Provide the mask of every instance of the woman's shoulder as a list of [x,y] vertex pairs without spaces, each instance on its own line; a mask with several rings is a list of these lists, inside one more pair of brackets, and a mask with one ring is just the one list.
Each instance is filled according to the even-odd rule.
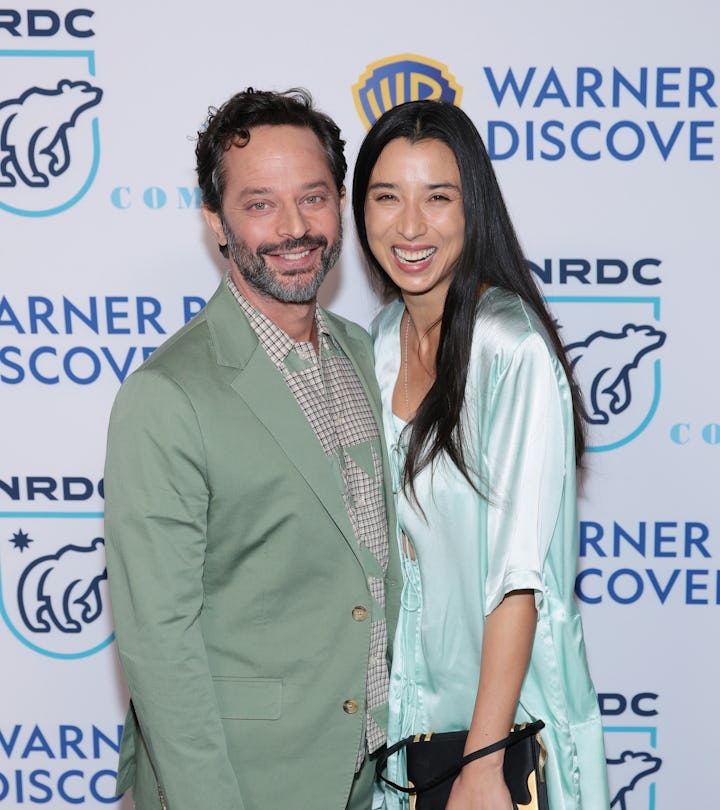
[[372,320],[369,330],[374,342],[376,342],[396,331],[404,310],[404,303],[400,300],[394,300],[385,305]]
[[491,380],[497,380],[511,367],[535,368],[540,374],[550,372],[559,378],[561,374],[561,367],[551,338],[542,322],[530,305],[514,292],[493,286],[482,296],[477,307],[472,350],[473,358],[472,363],[480,376],[489,374]]
[[503,348],[512,352],[532,336],[537,336],[552,350],[552,343],[542,322],[531,306],[516,293],[500,287],[492,287],[483,294],[477,305],[474,335],[474,342],[480,342],[491,345],[496,350]]

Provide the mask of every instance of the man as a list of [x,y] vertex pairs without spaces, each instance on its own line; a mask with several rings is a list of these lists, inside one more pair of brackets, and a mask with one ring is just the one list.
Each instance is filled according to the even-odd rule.
[[395,543],[388,545],[389,482],[383,480],[378,401],[368,337],[361,329],[316,307],[316,291],[339,256],[346,165],[339,131],[302,90],[279,94],[248,89],[215,111],[199,137],[196,153],[204,216],[231,268],[203,312],[172,337],[122,386],[111,415],[105,483],[108,570],[118,646],[131,698],[120,758],[118,790],[133,786],[137,810],[245,810],[370,808],[373,780],[372,754],[383,744],[387,693],[387,636],[398,608],[400,574]]

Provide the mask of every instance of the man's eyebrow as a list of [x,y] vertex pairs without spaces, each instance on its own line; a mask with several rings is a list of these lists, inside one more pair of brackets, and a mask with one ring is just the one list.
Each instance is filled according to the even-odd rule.
[[272,194],[272,187],[245,187],[240,192],[240,196],[244,197],[246,196],[261,195]]
[[330,184],[326,180],[318,179],[318,180],[306,183],[302,186],[303,190],[309,190],[318,188],[322,188],[328,190],[331,188]]

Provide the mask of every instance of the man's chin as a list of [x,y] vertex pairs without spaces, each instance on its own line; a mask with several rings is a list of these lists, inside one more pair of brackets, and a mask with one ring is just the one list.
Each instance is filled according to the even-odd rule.
[[308,285],[288,287],[283,287],[281,293],[278,289],[279,296],[277,297],[287,303],[308,304],[314,302],[319,291],[320,284],[314,283]]
[[276,278],[272,284],[263,284],[251,283],[255,290],[263,296],[283,303],[294,304],[308,304],[314,302],[322,282],[317,276],[312,277],[305,283],[298,283],[298,275],[291,281],[286,279],[285,283],[279,282]]

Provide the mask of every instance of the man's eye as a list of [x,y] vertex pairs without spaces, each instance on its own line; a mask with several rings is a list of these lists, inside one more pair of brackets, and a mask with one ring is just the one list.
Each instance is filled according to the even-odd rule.
[[308,197],[307,197],[305,201],[307,203],[312,205],[320,203],[323,199],[321,195],[312,195]]
[[250,205],[251,210],[255,210],[259,211],[266,210],[268,206],[269,205],[265,202],[255,202]]

